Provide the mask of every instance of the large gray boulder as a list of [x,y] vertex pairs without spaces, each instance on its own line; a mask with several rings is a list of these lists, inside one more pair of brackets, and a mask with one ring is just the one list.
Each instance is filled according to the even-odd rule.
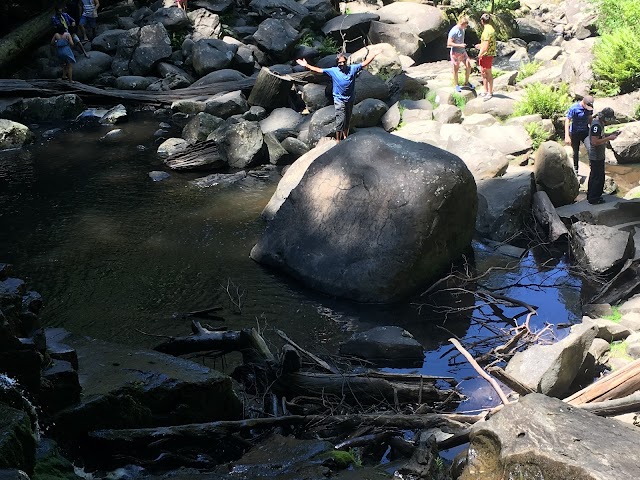
[[621,130],[621,134],[614,140],[610,142],[611,147],[615,155],[617,162],[621,164],[636,163],[640,162],[640,121],[625,125]]
[[354,102],[358,103],[368,98],[373,98],[381,100],[387,100],[389,97],[389,87],[383,79],[376,75],[374,75],[364,69],[356,78],[355,85],[355,97]]
[[399,326],[381,326],[362,332],[354,333],[347,341],[340,345],[340,354],[364,359],[373,362],[378,366],[409,367],[424,364],[424,347],[408,332]]
[[83,55],[76,55],[76,62],[73,66],[73,80],[84,83],[91,83],[101,74],[107,72],[111,67],[113,58],[109,54],[98,51],[88,51],[88,58]]
[[26,126],[10,120],[4,119],[0,119],[0,150],[19,148],[25,144],[33,140],[34,136],[30,129]]
[[562,81],[569,84],[569,91],[572,96],[583,96],[589,94],[591,86],[594,80],[592,66],[594,56],[592,51],[596,38],[590,38],[581,41],[575,38],[562,44],[567,58],[563,65],[562,76]]
[[145,19],[145,23],[150,24],[161,24],[168,30],[178,30],[186,28],[190,25],[190,20],[186,12],[182,9],[177,7],[160,8],[151,15]]
[[198,76],[203,76],[215,70],[219,70],[227,68],[231,63],[238,48],[238,45],[229,44],[221,40],[215,39],[202,39],[195,42],[192,53],[192,61],[193,67]]
[[575,199],[579,192],[579,181],[573,170],[573,165],[572,165],[565,149],[559,143],[552,141],[547,141],[540,145],[535,154],[535,176],[538,189],[546,192],[554,206],[558,207],[572,203]]
[[296,130],[303,120],[303,116],[294,110],[286,107],[275,108],[268,117],[260,121],[260,126],[264,134],[265,133],[274,132],[281,129]]
[[252,0],[249,5],[249,8],[256,12],[263,18],[272,18],[286,20],[293,28],[299,28],[301,23],[309,14],[309,9],[293,0]]
[[532,199],[535,188],[533,173],[521,173],[508,175],[498,178],[482,180],[477,183],[478,195],[478,213],[476,221],[476,231],[485,238],[489,238],[500,242],[509,240],[522,232],[526,220],[530,219]]
[[571,225],[571,244],[572,250],[579,264],[594,274],[603,274],[611,272],[614,268],[622,265],[624,261],[632,257],[635,252],[633,233],[604,225],[594,225],[583,222],[577,222]]
[[152,77],[136,76],[130,75],[127,75],[116,78],[115,84],[115,88],[123,90],[145,90],[156,80]]
[[360,128],[377,126],[380,122],[381,119],[388,109],[387,105],[381,100],[369,98],[355,105],[354,105],[351,123],[353,127]]
[[299,38],[299,32],[290,25],[287,21],[283,20],[269,18],[260,23],[258,30],[254,33],[253,38],[259,47],[277,60],[288,60],[288,56],[295,45]]
[[182,138],[191,144],[206,140],[207,137],[223,123],[223,119],[204,112],[201,112],[192,117],[182,131]]
[[302,98],[309,112],[312,113],[330,104],[331,103],[331,99],[327,93],[326,85],[310,83],[306,83],[300,90]]
[[523,126],[517,125],[500,125],[496,124],[491,126],[479,128],[474,132],[475,136],[494,146],[497,150],[506,155],[516,155],[524,153],[532,149],[533,142],[527,131]]
[[[333,18],[323,25],[322,32],[327,36],[334,39],[339,46],[346,40],[346,47],[348,52],[354,52],[366,45],[365,41],[368,37],[371,22],[379,19],[379,14],[368,12],[366,13],[358,13],[341,15]],[[382,42],[372,42],[376,44]]]
[[[381,119],[383,128],[387,131],[395,130],[401,123],[406,124],[412,121],[425,120],[431,120],[433,117],[433,105],[427,100],[400,100],[391,106]],[[427,113],[425,115],[416,115],[414,111]]]
[[309,123],[308,130],[308,139],[307,143],[311,146],[315,146],[322,137],[331,136],[335,133],[335,109],[334,105],[329,105],[314,112]]
[[172,52],[171,44],[166,28],[161,24],[154,24],[132,29],[119,38],[116,55],[111,66],[112,71],[116,76],[129,75],[137,75],[144,76],[151,73],[156,63],[162,60],[169,58]]
[[256,165],[264,162],[268,159],[266,146],[264,143],[263,135],[258,122],[243,120],[236,122],[232,122],[228,121],[209,136],[207,140],[213,140],[217,143],[220,153],[230,166],[234,168],[244,168]]
[[372,43],[388,43],[394,46],[398,53],[416,59],[420,57],[428,44],[446,33],[449,27],[449,21],[442,10],[434,6],[416,3],[404,2],[388,4],[375,12],[380,16],[379,21],[372,21],[368,35]]
[[233,115],[243,114],[249,110],[249,106],[246,98],[240,90],[232,92],[224,93],[216,95],[206,100],[205,105],[205,112],[225,119]]
[[564,396],[578,373],[591,345],[599,330],[595,323],[587,319],[583,323],[573,326],[569,335],[555,344],[548,345],[536,344],[521,352],[516,353],[507,365],[506,372],[536,392],[551,396]]
[[504,120],[508,118],[514,113],[515,107],[517,100],[505,94],[500,93],[487,101],[480,97],[471,100],[466,103],[463,110],[465,116],[476,114],[488,113],[497,118],[503,119]]
[[258,262],[279,268],[311,287],[332,295],[368,302],[390,302],[410,295],[417,288],[435,280],[468,246],[472,238],[477,204],[477,193],[473,177],[462,161],[448,152],[429,145],[408,141],[386,133],[380,129],[371,129],[351,136],[315,160],[280,208],[251,252],[251,257]]
[[95,50],[110,54],[116,52],[118,44],[120,38],[127,34],[127,30],[119,29],[115,29],[113,30],[109,30],[97,36],[92,40],[91,44],[92,50]]
[[332,18],[337,15],[335,10],[332,5],[330,0],[299,0],[299,4],[308,10],[308,19],[312,24],[317,26],[325,23]]
[[191,11],[187,14],[190,21],[191,20],[193,32],[191,36],[194,41],[202,39],[216,38],[220,38],[222,31],[222,27],[219,15],[215,14],[204,8],[199,8],[199,9]]
[[460,479],[545,479],[550,480],[587,479],[627,479],[640,478],[640,433],[636,427],[627,426],[618,420],[600,417],[569,405],[559,400],[538,394],[530,394],[505,407],[487,421],[476,423],[471,431],[467,465]]
[[46,98],[37,97],[31,98],[24,98],[23,100],[12,105],[6,116],[18,120],[26,122],[54,121],[59,120],[68,120],[75,119],[84,109],[84,105],[80,97],[75,94],[65,94]]
[[222,69],[220,70],[212,71],[196,81],[191,85],[195,87],[217,83],[228,82],[238,82],[247,79],[246,75],[236,70],[230,69]]

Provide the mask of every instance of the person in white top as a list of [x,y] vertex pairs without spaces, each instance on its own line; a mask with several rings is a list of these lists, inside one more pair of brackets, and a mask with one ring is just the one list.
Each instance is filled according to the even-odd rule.
[[473,90],[475,87],[469,82],[469,78],[471,70],[471,65],[469,57],[466,51],[465,36],[465,30],[469,25],[469,18],[463,15],[458,18],[458,23],[449,31],[447,43],[447,47],[450,48],[450,60],[453,66],[454,85],[457,92],[461,92],[461,87],[458,78],[458,72],[461,63],[465,66],[465,75],[464,86]]
[[99,0],[77,0],[81,9],[82,15],[79,21],[79,29],[83,37],[83,42],[88,42],[89,40],[87,34],[87,27],[92,29],[92,36],[95,32],[96,24],[96,19],[98,15],[97,11],[100,5]]

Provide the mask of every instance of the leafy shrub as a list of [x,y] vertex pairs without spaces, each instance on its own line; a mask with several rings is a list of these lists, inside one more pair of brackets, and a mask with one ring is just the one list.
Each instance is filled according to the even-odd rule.
[[594,47],[594,61],[592,66],[595,79],[593,87],[595,92],[600,95],[614,95],[631,92],[640,86],[640,50],[638,46],[640,39],[640,29],[636,27],[619,27],[608,33],[604,33]]
[[425,99],[429,101],[433,107],[433,108],[437,108],[438,106],[438,101],[437,94],[435,90],[428,90],[425,95]]
[[492,68],[492,75],[494,79],[507,73],[505,71],[498,68]]
[[520,116],[534,114],[539,114],[544,118],[552,119],[565,113],[571,104],[571,100],[567,83],[562,83],[557,87],[553,85],[545,85],[538,82],[525,86],[525,94],[521,100],[516,104],[514,111],[514,116]]
[[459,109],[463,109],[466,104],[466,97],[459,93],[455,92],[452,93],[452,98],[455,106],[459,108]]
[[640,120],[640,104],[637,104],[634,110],[634,117],[636,120]]
[[541,67],[543,63],[536,61],[531,62],[521,62],[520,67],[518,73],[516,77],[516,81],[521,81],[531,76],[537,72]]
[[338,53],[338,46],[334,39],[330,37],[323,37],[321,44],[318,48],[319,53],[325,55],[334,54]]
[[531,138],[533,143],[533,151],[537,150],[541,144],[549,139],[551,135],[548,131],[543,128],[541,124],[535,122],[531,122],[524,127]]
[[600,34],[610,33],[619,28],[625,27],[640,28],[640,3],[636,0],[592,0],[596,6],[598,13],[597,27]]
[[612,309],[612,314],[602,317],[613,322],[618,323],[620,322],[622,318],[622,314],[618,306],[614,306]]
[[312,47],[314,43],[314,37],[311,33],[306,33],[301,39],[298,43],[299,45],[308,47]]

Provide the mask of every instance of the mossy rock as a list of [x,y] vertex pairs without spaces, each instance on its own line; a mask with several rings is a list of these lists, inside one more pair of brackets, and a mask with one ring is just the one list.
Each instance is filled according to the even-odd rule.
[[74,468],[72,463],[61,455],[57,445],[53,440],[47,439],[43,439],[38,446],[36,457],[36,463],[31,480],[79,480],[82,478],[75,474]]
[[35,460],[36,440],[31,427],[31,420],[28,414],[23,411],[8,406],[4,404],[0,404],[0,469],[7,468],[17,468],[22,470],[29,474],[33,471]]

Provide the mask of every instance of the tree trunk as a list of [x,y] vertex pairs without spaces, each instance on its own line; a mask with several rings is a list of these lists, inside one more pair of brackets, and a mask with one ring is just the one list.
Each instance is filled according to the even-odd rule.
[[288,106],[288,96],[294,80],[291,76],[281,76],[272,72],[268,68],[263,67],[257,77],[253,88],[248,99],[248,103],[252,106],[261,106],[268,110],[280,107]]
[[549,241],[554,242],[561,238],[567,239],[566,238],[569,232],[557,213],[555,208],[544,190],[534,193],[533,200],[533,213],[537,221],[547,230]]
[[53,32],[50,23],[50,19],[53,14],[52,9],[47,9],[34,18],[30,20],[0,39],[0,75],[4,77],[8,77],[11,70],[15,68],[16,62],[21,55],[31,54],[34,44],[40,43]]

